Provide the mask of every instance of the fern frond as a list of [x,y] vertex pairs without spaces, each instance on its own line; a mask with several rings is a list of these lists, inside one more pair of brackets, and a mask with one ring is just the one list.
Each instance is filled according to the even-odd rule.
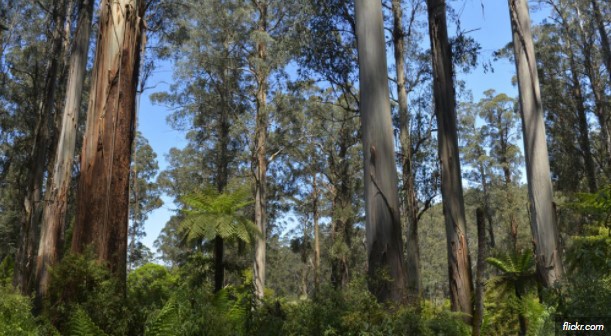
[[68,330],[67,335],[72,336],[106,336],[107,334],[103,331],[94,323],[86,312],[82,308],[77,306],[73,312],[68,323]]
[[173,295],[155,317],[148,324],[145,331],[145,336],[154,336],[177,335],[180,328],[180,318],[178,305],[174,296]]

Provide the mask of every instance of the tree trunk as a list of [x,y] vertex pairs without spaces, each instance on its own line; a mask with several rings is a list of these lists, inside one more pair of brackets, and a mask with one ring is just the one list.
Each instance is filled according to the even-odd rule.
[[224,242],[223,238],[217,235],[214,239],[214,250],[213,254],[214,262],[214,292],[218,292],[223,288],[224,284]]
[[[267,47],[265,41],[260,41],[256,43],[256,57],[260,63],[254,67],[255,75],[258,84],[256,96],[256,125],[254,146],[255,172],[255,224],[262,234],[255,240],[254,284],[256,296],[261,299],[264,295],[265,281],[266,276],[265,272],[266,266],[266,236],[267,218],[266,207],[267,203],[266,194],[266,180],[267,168],[266,147],[269,119],[266,101],[268,74],[265,63],[267,58]],[[258,30],[263,33],[267,33],[267,4],[264,2],[255,1],[259,12],[259,25]]]
[[434,98],[438,129],[438,148],[441,165],[441,187],[447,239],[449,271],[449,285],[452,310],[465,313],[465,322],[470,324],[473,311],[472,297],[473,287],[468,246],[466,234],[466,225],[457,135],[455,93],[454,88],[451,51],[447,34],[446,11],[446,5],[444,0],[427,0],[428,10],[429,31],[433,62],[434,84]]
[[[585,100],[580,79],[580,74],[574,54],[572,41],[573,37],[572,31],[569,26],[564,15],[559,8],[555,7],[557,14],[562,18],[561,22],[565,35],[565,39],[567,44],[566,49],[568,56],[571,75],[571,82],[576,106],[578,135],[579,146],[584,159],[584,168],[589,190],[592,194],[597,191],[595,167],[590,145],[589,130]],[[588,52],[583,55],[589,59],[590,53]],[[586,65],[590,64],[590,60],[586,60]]]
[[61,247],[60,237],[65,220],[77,132],[78,118],[81,103],[83,82],[84,83],[92,20],[93,0],[82,0],[80,4],[78,24],[72,52],[70,58],[68,82],[58,146],[46,199],[43,217],[37,264],[38,296],[46,296],[49,283],[49,267],[53,267],[58,260]]
[[508,0],[512,25],[513,41],[516,63],[523,130],[527,177],[530,203],[531,223],[531,229],[535,246],[536,265],[538,277],[544,286],[550,286],[562,278],[563,270],[559,240],[559,234],[554,215],[552,203],[552,190],[543,114],[533,41],[530,26],[530,19],[526,0]]
[[406,264],[407,288],[407,299],[410,304],[418,304],[420,296],[420,261],[418,239],[418,207],[415,192],[414,179],[412,169],[412,153],[410,131],[410,115],[408,109],[407,91],[405,86],[404,43],[405,34],[403,28],[402,17],[403,13],[400,0],[392,0],[394,57],[397,82],[397,93],[399,108],[399,120],[402,174],[403,184],[403,193],[405,208],[405,216],[407,220],[407,242],[406,246],[407,252]]
[[606,31],[605,26],[605,22],[602,16],[597,0],[591,0],[592,7],[595,21],[600,35],[602,48],[604,59],[605,64],[611,85],[611,47],[609,42],[609,38]]
[[319,225],[318,218],[319,220],[318,205],[319,191],[318,189],[316,172],[315,171],[312,179],[313,197],[313,214],[314,236],[314,284],[315,294],[319,293],[318,292],[320,281],[319,277],[320,275],[320,250],[319,229]]
[[360,102],[364,156],[365,177],[366,229],[368,260],[368,278],[370,290],[379,301],[405,302],[406,296],[406,274],[404,266],[399,203],[397,186],[398,180],[395,166],[387,73],[387,67],[381,5],[380,1],[356,0],[355,5],[359,62]]
[[[339,142],[337,145],[339,148],[337,160],[336,161],[331,153],[329,166],[332,172],[332,176],[338,177],[333,183],[336,190],[332,208],[332,218],[333,222],[332,233],[332,238],[335,244],[343,244],[349,251],[352,243],[352,228],[354,220],[353,216],[352,205],[353,187],[350,174],[350,160],[349,156],[350,140],[353,131],[348,125],[342,124],[339,134]],[[345,252],[332,255],[331,268],[331,281],[335,289],[340,289],[344,288],[349,284],[350,278],[348,256],[344,249],[340,249]]]
[[490,239],[489,244],[491,248],[495,248],[495,239],[493,227],[493,217],[492,210],[490,204],[490,196],[488,188],[488,183],[486,178],[487,174],[484,164],[481,161],[479,164],[479,170],[481,178],[481,182],[484,200],[483,204],[484,208],[483,211],[488,223],[488,231]]
[[[223,68],[220,75],[222,79],[221,101],[220,108],[218,114],[219,118],[217,128],[218,140],[216,154],[216,174],[215,179],[217,190],[219,194],[225,191],[228,183],[229,175],[228,167],[230,158],[228,154],[230,125],[228,118],[228,114],[231,108],[229,98],[229,88],[225,68]],[[224,239],[217,235],[214,239],[214,291],[218,292],[224,287],[224,273],[225,269],[224,258]],[[230,56],[226,54],[227,60]],[[226,43],[223,47],[227,48]],[[227,49],[224,51],[227,53]]]
[[484,296],[485,282],[484,275],[486,263],[486,238],[485,225],[484,212],[480,207],[476,211],[477,234],[478,240],[478,256],[476,268],[476,284],[475,301],[473,317],[473,336],[478,336],[480,335],[484,312]]
[[568,50],[570,62],[572,83],[577,115],[579,134],[579,146],[584,159],[584,168],[588,186],[590,193],[595,193],[597,190],[596,176],[593,157],[590,146],[589,132],[589,128],[587,120],[585,101],[573,54],[571,43],[569,40]]
[[100,23],[92,81],[86,127],[81,156],[81,171],[77,195],[77,211],[72,240],[72,252],[82,253],[90,244],[98,260],[106,264],[124,287],[126,278],[127,241],[129,197],[129,179],[132,145],[135,133],[135,101],[140,58],[144,40],[144,2],[139,0],[105,0],[101,6]]
[[66,1],[56,0],[53,4],[53,33],[50,43],[51,49],[46,70],[44,89],[38,104],[38,114],[35,129],[32,149],[30,155],[30,164],[27,176],[27,188],[24,203],[25,212],[22,221],[20,236],[20,243],[18,248],[13,282],[16,287],[20,288],[21,292],[29,295],[32,290],[35,273],[35,266],[39,228],[43,206],[43,186],[45,169],[49,152],[49,145],[53,116],[53,110],[55,103],[60,64],[63,54],[63,32],[66,19]]

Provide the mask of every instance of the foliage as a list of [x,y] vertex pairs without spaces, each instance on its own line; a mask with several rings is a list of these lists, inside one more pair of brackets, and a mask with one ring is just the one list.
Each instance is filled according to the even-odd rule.
[[461,320],[459,315],[449,312],[447,308],[436,308],[427,302],[418,310],[411,308],[384,307],[378,303],[365,286],[364,281],[352,281],[348,288],[343,292],[327,287],[317,296],[310,300],[298,301],[286,304],[287,316],[283,330],[284,334],[291,335],[453,335],[470,335],[470,330]]
[[127,300],[130,307],[137,307],[137,309],[130,309],[130,316],[128,328],[128,334],[133,335],[140,335],[144,334],[144,328],[148,318],[152,314],[169,303],[168,299],[177,285],[178,280],[175,273],[170,273],[165,266],[150,263],[144,265],[129,273],[127,281]]
[[609,229],[602,227],[591,227],[589,235],[572,237],[571,243],[568,247],[566,252],[567,268],[566,294],[561,297],[559,309],[561,314],[569,316],[608,316],[608,308],[611,303],[611,238]]
[[260,234],[257,228],[244,211],[244,208],[252,204],[250,187],[245,186],[237,188],[235,191],[228,191],[221,193],[209,188],[186,196],[182,199],[186,207],[183,211],[185,218],[181,226],[190,241],[200,239],[210,240],[218,235],[224,239],[236,239],[248,243],[252,242],[256,236]]
[[577,200],[569,204],[569,206],[582,213],[584,213],[592,217],[598,224],[609,228],[611,224],[611,184],[607,184],[606,186],[600,188],[597,193],[577,193]]
[[37,335],[39,330],[36,319],[31,313],[32,305],[30,299],[17,293],[11,286],[7,286],[0,284],[0,335],[15,336],[25,335],[23,336]]
[[66,335],[73,336],[106,336],[107,334],[102,331],[91,319],[83,309],[77,306],[74,310],[70,317],[67,330]]
[[178,308],[175,297],[171,297],[159,312],[152,316],[146,327],[144,335],[149,336],[159,336],[173,334],[177,335],[180,334],[180,317]]
[[90,318],[92,322],[109,335],[126,335],[129,308],[126,303],[122,288],[118,284],[118,280],[113,276],[108,268],[92,258],[91,253],[88,252],[82,255],[69,254],[57,265],[51,271],[51,278],[49,290],[50,294],[44,305],[50,321],[57,327],[60,332],[65,332],[67,327],[64,319],[80,309]]
[[129,270],[142,265],[152,260],[152,252],[143,244],[139,241],[146,236],[144,228],[145,222],[152,211],[162,206],[163,202],[160,197],[160,186],[153,180],[158,171],[157,155],[149,144],[147,139],[139,132],[137,132],[134,141],[132,157],[132,161],[130,169],[129,216],[130,221],[128,232],[129,241],[128,246],[128,260]]
[[[482,334],[512,335],[523,331],[527,335],[553,335],[554,325],[554,318],[557,308],[553,300],[540,301],[538,294],[534,286],[536,277],[533,269],[534,263],[532,252],[527,250],[520,253],[511,253],[489,258],[485,260],[500,273],[489,280],[487,284],[488,291],[486,291],[484,320],[482,326]],[[523,319],[525,329],[521,331],[518,327],[519,319]]]

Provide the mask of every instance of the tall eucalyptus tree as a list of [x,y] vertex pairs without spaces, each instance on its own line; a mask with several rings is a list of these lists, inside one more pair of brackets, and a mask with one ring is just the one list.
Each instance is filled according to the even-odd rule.
[[540,91],[533,40],[530,25],[530,19],[527,2],[523,0],[508,0],[513,36],[513,43],[518,80],[520,109],[522,119],[527,178],[530,202],[531,228],[535,250],[537,274],[539,279],[544,286],[552,286],[563,277],[562,251],[559,245],[559,233],[553,206],[553,198],[548,155],[543,115],[543,108]]
[[456,107],[452,56],[447,32],[446,11],[446,0],[427,0],[429,31],[431,45],[434,82],[434,98],[438,129],[438,150],[441,169],[441,189],[445,221],[447,244],[450,295],[452,310],[464,313],[464,320],[470,324],[474,306],[472,302],[473,286],[470,259],[466,233],[466,224],[461,172],[458,148]]
[[406,277],[403,250],[398,192],[398,180],[394,157],[394,145],[390,109],[385,46],[381,2],[376,1],[356,0],[355,5],[356,28],[359,63],[360,105],[364,159],[364,171],[368,265],[368,276],[369,288],[379,301],[405,302],[406,298]]
[[73,230],[72,243],[72,252],[82,253],[88,245],[93,245],[93,251],[99,260],[106,263],[123,285],[126,279],[126,269],[129,203],[129,181],[131,154],[135,131],[135,104],[141,54],[145,41],[144,23],[145,3],[140,0],[122,0],[114,1],[106,0],[101,4],[100,21],[89,101],[89,106],[81,156],[81,170],[77,195],[77,215]]

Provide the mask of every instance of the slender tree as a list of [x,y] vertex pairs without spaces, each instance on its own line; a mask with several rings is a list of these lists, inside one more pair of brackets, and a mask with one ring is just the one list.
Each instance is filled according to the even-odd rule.
[[449,285],[452,310],[461,312],[465,314],[465,320],[470,324],[473,311],[472,297],[473,287],[470,260],[466,234],[466,225],[461,173],[458,148],[456,108],[452,62],[452,57],[447,33],[446,12],[446,5],[445,0],[427,0],[428,9],[429,33],[431,44],[434,80],[434,98],[438,129],[438,151],[441,164],[441,188],[447,240]]
[[[267,96],[269,71],[266,63],[267,57],[267,42],[260,36],[260,40],[256,41],[255,51],[253,56],[256,60],[252,67],[255,74],[256,82],[256,120],[254,141],[253,166],[255,186],[255,224],[263,235],[255,241],[254,280],[254,284],[256,296],[260,298],[264,297],[265,279],[265,272],[267,217],[266,209],[267,201],[266,188],[267,166],[268,162],[267,153],[267,141],[269,122],[269,114],[267,110]],[[258,21],[256,30],[258,34],[267,34],[268,26],[268,9],[266,1],[252,0],[257,12]]]
[[379,301],[404,302],[406,293],[405,284],[406,277],[403,252],[397,183],[398,179],[394,159],[394,147],[390,114],[389,94],[381,2],[376,1],[356,0],[355,7],[357,41],[359,60],[360,106],[364,155],[367,248],[368,260],[369,288]]
[[73,230],[72,243],[72,252],[82,253],[87,246],[92,245],[94,252],[99,260],[107,264],[122,284],[125,280],[126,266],[129,200],[129,180],[132,145],[135,134],[135,101],[141,51],[144,41],[144,17],[145,3],[140,0],[120,0],[116,1],[104,0],[101,6],[100,23],[92,81],[89,99],[89,106],[81,156],[81,170],[77,195],[77,215]]
[[605,22],[597,0],[591,0],[591,4],[593,13],[594,20],[600,36],[605,65],[607,69],[608,74],[610,83],[611,85],[611,47],[608,35],[605,26]]
[[541,99],[534,47],[530,26],[530,19],[527,2],[523,0],[508,0],[512,28],[515,59],[518,79],[520,110],[522,121],[527,177],[530,203],[531,229],[533,237],[536,260],[537,275],[544,286],[551,286],[561,279],[563,274],[561,251],[559,244],[559,234],[553,207],[549,163],[543,115],[543,107]]
[[476,212],[476,216],[478,244],[478,252],[476,270],[476,284],[474,312],[473,319],[473,329],[472,336],[479,336],[481,331],[481,326],[483,321],[484,309],[484,294],[485,284],[484,275],[486,263],[486,238],[484,212],[481,208],[477,208]]
[[76,140],[79,111],[81,104],[82,92],[85,76],[85,71],[89,47],[93,8],[93,0],[82,0],[79,4],[79,16],[70,59],[68,79],[58,146],[56,151],[54,165],[50,178],[50,187],[45,198],[45,205],[43,216],[37,263],[38,295],[46,295],[49,283],[49,267],[53,267],[58,260],[61,243],[60,238],[65,222],[71,176]]
[[24,215],[22,222],[19,247],[16,260],[14,278],[14,285],[20,288],[23,293],[30,293],[34,281],[39,226],[43,208],[43,182],[49,151],[49,145],[53,124],[53,115],[58,88],[58,79],[63,58],[64,24],[66,20],[67,1],[63,0],[55,0],[52,4],[51,13],[52,35],[49,41],[49,57],[45,70],[44,87],[36,106],[37,112],[33,143],[30,154],[29,170],[27,174],[26,193],[24,201]]
[[420,270],[418,236],[418,206],[416,196],[412,166],[412,148],[410,130],[410,114],[408,110],[408,98],[405,80],[405,65],[404,46],[405,32],[403,26],[403,12],[400,0],[392,0],[394,57],[397,83],[397,93],[399,109],[399,121],[402,171],[404,204],[407,221],[407,241],[406,245],[407,253],[407,258],[406,262],[407,268],[407,288],[408,302],[414,304],[419,301],[420,293]]

